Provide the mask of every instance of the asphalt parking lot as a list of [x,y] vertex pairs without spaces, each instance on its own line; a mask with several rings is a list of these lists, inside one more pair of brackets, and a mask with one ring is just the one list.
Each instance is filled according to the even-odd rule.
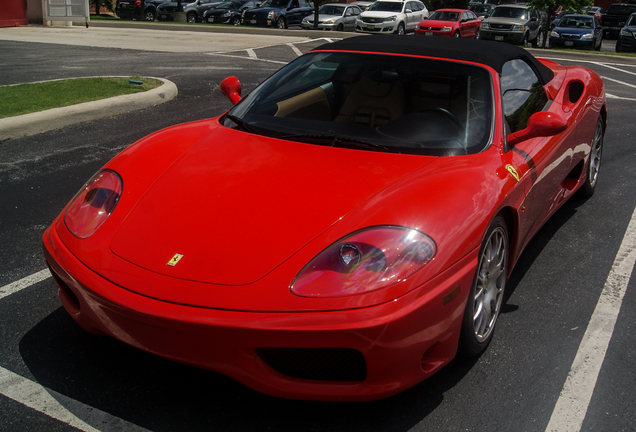
[[[634,58],[540,50],[530,51],[565,64],[581,64],[596,70],[604,79],[610,113],[603,169],[596,195],[586,202],[572,201],[555,215],[524,254],[509,283],[511,291],[492,346],[478,361],[453,363],[430,380],[397,397],[369,404],[329,404],[281,400],[260,395],[219,375],[162,360],[107,339],[85,335],[61,309],[41,255],[41,233],[84,181],[108,159],[138,138],[166,126],[218,115],[230,106],[218,90],[218,82],[227,75],[238,75],[247,92],[283,64],[329,40],[292,29],[281,35],[242,36],[184,31],[163,32],[152,28],[111,29],[97,26],[89,28],[0,29],[0,85],[65,77],[133,73],[164,77],[176,83],[180,95],[167,103],[128,114],[73,125],[30,137],[0,141],[0,244],[0,363],[0,430],[103,430],[198,430],[243,431],[247,430],[384,431],[466,430],[475,431],[547,431],[588,325],[616,262],[628,260],[632,252],[621,247],[630,236],[636,199],[636,179],[631,174],[636,152],[633,147],[636,74]],[[635,421],[634,331],[636,294],[630,271],[617,274],[626,286],[622,303],[615,307],[616,322],[597,381],[584,383],[594,391],[577,430],[631,431]],[[613,41],[605,41],[602,51],[611,51]]]

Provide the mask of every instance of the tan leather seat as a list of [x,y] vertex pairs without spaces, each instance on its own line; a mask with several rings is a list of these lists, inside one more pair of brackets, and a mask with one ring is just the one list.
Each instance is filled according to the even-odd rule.
[[363,124],[375,127],[383,125],[403,115],[404,111],[404,90],[397,73],[388,71],[382,71],[375,69],[367,69],[359,81],[355,84],[337,116],[334,120],[335,122]]

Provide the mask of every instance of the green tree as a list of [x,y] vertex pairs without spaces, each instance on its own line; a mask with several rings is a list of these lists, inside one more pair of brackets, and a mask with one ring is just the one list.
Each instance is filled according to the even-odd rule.
[[112,12],[114,11],[114,0],[90,0],[90,4],[95,7],[95,12],[98,16],[99,15],[102,7]]
[[547,14],[547,21],[542,28],[542,31],[544,36],[540,48],[545,48],[546,42],[548,39],[550,31],[550,25],[553,14],[562,6],[562,10],[566,10],[574,12],[581,12],[583,7],[589,6],[593,6],[593,0],[530,0],[526,3],[534,9],[538,11],[545,11]]

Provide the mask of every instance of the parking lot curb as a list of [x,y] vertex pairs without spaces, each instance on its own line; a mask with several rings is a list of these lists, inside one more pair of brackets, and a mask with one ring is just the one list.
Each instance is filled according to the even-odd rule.
[[159,80],[164,84],[156,88],[143,92],[117,96],[105,99],[77,104],[28,114],[0,119],[0,140],[25,137],[45,132],[78,123],[103,118],[154,106],[167,102],[175,98],[178,93],[176,85],[167,79],[148,77]]

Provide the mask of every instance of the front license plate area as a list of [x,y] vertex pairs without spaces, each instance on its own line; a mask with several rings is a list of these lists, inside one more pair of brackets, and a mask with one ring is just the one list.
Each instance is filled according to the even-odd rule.
[[504,40],[504,36],[495,36],[495,40],[498,41],[502,41]]
[[571,41],[565,41],[565,46],[573,46],[573,42]]

